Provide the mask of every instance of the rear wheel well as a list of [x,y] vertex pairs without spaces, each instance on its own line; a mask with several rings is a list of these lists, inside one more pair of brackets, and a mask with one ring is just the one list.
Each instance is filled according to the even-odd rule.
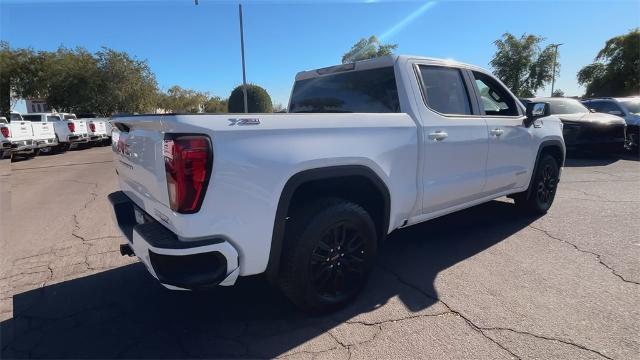
[[296,215],[305,205],[319,199],[334,197],[343,199],[357,204],[363,207],[369,214],[376,225],[376,229],[378,234],[378,239],[382,239],[386,233],[385,218],[385,201],[384,196],[368,178],[358,175],[347,176],[308,181],[297,188],[291,200],[287,216],[290,219]]
[[357,204],[363,207],[371,217],[375,224],[379,242],[385,238],[388,228],[389,220],[390,198],[387,187],[373,171],[363,166],[339,166],[327,168],[308,170],[293,176],[287,183],[283,189],[277,209],[267,270],[267,277],[272,281],[277,279],[285,242],[286,227],[296,215],[301,213],[301,209],[306,205],[324,198],[340,198]]

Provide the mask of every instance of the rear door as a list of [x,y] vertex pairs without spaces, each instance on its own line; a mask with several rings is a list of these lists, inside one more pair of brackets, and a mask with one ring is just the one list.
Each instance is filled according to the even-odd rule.
[[422,99],[418,104],[422,124],[423,138],[423,213],[433,213],[472,201],[480,197],[485,181],[485,169],[488,146],[487,126],[485,121],[478,113],[477,104],[471,100],[470,83],[463,70],[457,67],[428,63],[414,65],[414,70],[420,86]]
[[[489,148],[487,160],[487,168],[486,172],[487,178],[483,192],[487,195],[495,195],[516,188],[527,186],[531,175],[531,162],[533,147],[533,137],[528,128],[522,124],[525,117],[523,109],[518,105],[519,101],[498,81],[490,75],[477,71],[468,71],[473,81],[473,89],[482,115],[487,123],[488,129]],[[543,126],[543,121],[538,121],[534,126]]]

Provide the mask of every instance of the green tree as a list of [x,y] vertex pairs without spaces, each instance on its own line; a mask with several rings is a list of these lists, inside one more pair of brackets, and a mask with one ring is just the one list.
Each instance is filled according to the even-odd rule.
[[[553,45],[549,45],[542,49],[540,44],[545,40],[543,37],[529,34],[524,34],[519,38],[509,33],[505,33],[502,37],[494,42],[497,49],[490,63],[494,70],[493,73],[519,97],[533,97],[537,90],[542,88],[551,81],[554,75],[553,70],[554,54],[555,50]],[[559,74],[560,67],[558,63],[555,75]]]
[[577,75],[578,83],[586,87],[585,97],[612,96],[621,96],[638,95],[640,92],[640,29],[637,28],[624,35],[617,36],[608,40],[603,48],[599,51],[592,64],[587,65],[580,70]]
[[[248,111],[251,113],[267,113],[272,112],[272,102],[269,95],[265,89],[257,85],[251,84],[247,84],[247,93]],[[243,86],[239,85],[233,90],[228,100],[228,109],[229,113],[244,113],[244,105]]]
[[559,89],[555,89],[552,94],[552,97],[565,97],[565,94],[563,90]]
[[197,113],[203,111],[208,98],[208,94],[189,89],[185,89],[179,86],[175,85],[168,89],[167,94],[159,94],[159,107],[172,112],[181,113]]
[[157,103],[157,85],[155,76],[149,67],[147,61],[138,60],[130,57],[126,52],[121,52],[106,48],[96,53],[96,57],[99,75],[98,84],[101,94],[96,100],[95,112],[105,115],[110,115],[114,113],[126,113],[149,112],[155,110]]
[[206,101],[204,105],[204,111],[208,113],[224,113],[228,112],[228,101],[217,96],[213,96]]
[[396,44],[381,44],[379,40],[375,35],[368,38],[363,38],[354,44],[348,52],[343,55],[342,59],[342,63],[348,63],[392,54],[398,45]]

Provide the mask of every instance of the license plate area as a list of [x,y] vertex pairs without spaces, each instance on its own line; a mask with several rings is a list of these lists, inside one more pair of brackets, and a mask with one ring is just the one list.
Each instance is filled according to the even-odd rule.
[[151,220],[150,217],[142,210],[136,206],[134,206],[134,214],[135,220],[137,224],[144,224],[152,221]]

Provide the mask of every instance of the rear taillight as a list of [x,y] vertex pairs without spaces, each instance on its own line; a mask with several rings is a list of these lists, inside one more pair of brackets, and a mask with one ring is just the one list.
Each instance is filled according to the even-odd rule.
[[69,122],[67,123],[69,131],[71,132],[75,132],[75,124],[73,122]]
[[170,207],[174,211],[181,213],[196,213],[200,208],[205,194],[211,171],[212,157],[213,159],[211,144],[209,137],[202,135],[176,135],[166,134],[163,149]]
[[94,123],[90,123],[89,126],[91,132],[95,132],[95,125]]
[[5,138],[9,138],[10,136],[10,132],[8,127],[2,127],[1,126],[0,131]]

